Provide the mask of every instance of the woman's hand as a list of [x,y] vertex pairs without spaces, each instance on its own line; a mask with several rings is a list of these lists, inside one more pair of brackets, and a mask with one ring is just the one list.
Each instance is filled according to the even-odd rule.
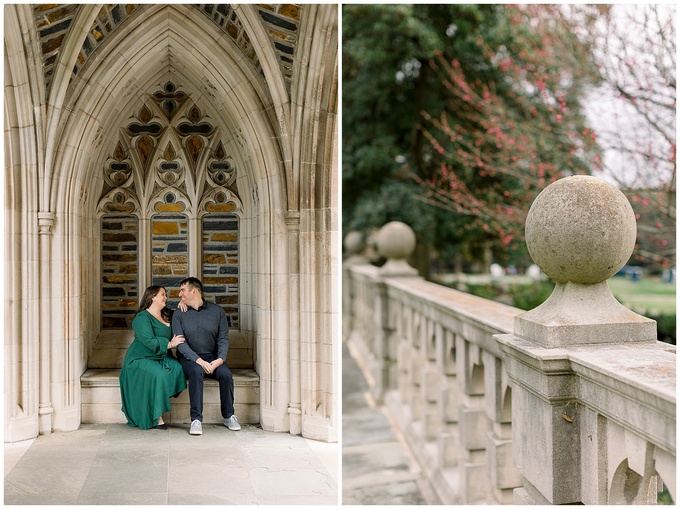
[[188,308],[188,306],[182,300],[178,305],[178,310],[179,308],[182,312],[186,312]]
[[174,335],[172,339],[169,343],[169,348],[175,348],[180,344],[184,343],[185,339],[183,335]]

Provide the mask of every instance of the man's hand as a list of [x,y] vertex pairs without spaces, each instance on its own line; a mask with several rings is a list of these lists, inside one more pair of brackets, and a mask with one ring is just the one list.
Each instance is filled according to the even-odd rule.
[[219,358],[210,363],[211,366],[213,371],[219,367],[220,365],[224,364],[224,363],[223,359]]
[[212,374],[212,373],[214,369],[211,363],[209,363],[201,358],[199,357],[196,361],[203,369],[206,374]]

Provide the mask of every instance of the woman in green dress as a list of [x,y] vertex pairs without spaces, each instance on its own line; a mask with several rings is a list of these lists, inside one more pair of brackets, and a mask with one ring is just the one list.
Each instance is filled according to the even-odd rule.
[[171,349],[184,342],[183,336],[172,336],[170,324],[170,310],[166,307],[167,295],[165,288],[158,286],[151,286],[146,289],[132,324],[135,333],[134,340],[127,351],[120,376],[120,385],[122,404],[122,410],[126,417],[129,425],[145,429],[155,428],[168,429],[162,418],[162,413],[171,411],[170,397],[177,397],[186,387],[186,379],[180,363],[172,356]]

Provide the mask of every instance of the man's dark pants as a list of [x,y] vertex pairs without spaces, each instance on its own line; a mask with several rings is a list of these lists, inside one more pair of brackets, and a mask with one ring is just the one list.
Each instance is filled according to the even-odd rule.
[[[189,380],[189,387],[190,411],[191,421],[198,420],[202,422],[203,418],[203,391],[204,379],[206,376],[217,380],[219,384],[222,417],[227,418],[234,415],[234,385],[232,373],[226,364],[222,364],[211,374],[205,373],[203,369],[197,362],[188,360],[181,354],[177,356],[183,368],[185,375]],[[210,363],[216,358],[210,355],[202,355],[201,358]]]

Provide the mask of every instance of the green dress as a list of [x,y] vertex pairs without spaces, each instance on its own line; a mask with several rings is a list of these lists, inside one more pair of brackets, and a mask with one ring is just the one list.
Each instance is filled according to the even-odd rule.
[[181,365],[171,354],[166,347],[172,336],[171,329],[146,310],[142,310],[134,319],[132,325],[135,333],[134,340],[127,351],[120,376],[120,386],[122,405],[122,410],[131,426],[147,429],[155,427],[161,414],[171,410],[170,398],[179,395],[186,387],[186,379]]

